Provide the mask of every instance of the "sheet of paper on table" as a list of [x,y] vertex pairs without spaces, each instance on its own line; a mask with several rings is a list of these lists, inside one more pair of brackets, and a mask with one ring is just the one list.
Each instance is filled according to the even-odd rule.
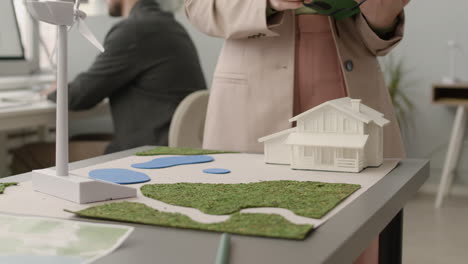
[[133,232],[133,227],[118,225],[98,224],[55,219],[34,217],[17,216],[0,214],[0,263],[17,264],[23,263],[48,264],[84,264],[91,263],[100,258],[109,254],[119,247],[128,237]]

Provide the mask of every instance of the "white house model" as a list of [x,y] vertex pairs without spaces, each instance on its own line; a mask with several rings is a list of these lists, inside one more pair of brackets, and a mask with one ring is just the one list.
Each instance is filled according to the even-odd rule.
[[297,126],[293,128],[258,139],[264,143],[265,163],[276,164],[290,164],[292,169],[337,171],[346,172],[359,172],[370,166],[377,167],[383,163],[383,127],[390,122],[383,117],[383,114],[363,104],[359,100],[348,98],[342,98],[326,102],[307,111],[289,120],[291,122],[297,122]]

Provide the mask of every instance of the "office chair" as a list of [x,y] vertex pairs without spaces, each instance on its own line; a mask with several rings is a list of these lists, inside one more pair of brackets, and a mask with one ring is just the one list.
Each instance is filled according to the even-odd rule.
[[187,96],[178,106],[173,116],[169,132],[169,147],[179,147],[202,148],[204,129],[209,96],[209,92],[206,90],[200,90],[202,91],[197,91]]

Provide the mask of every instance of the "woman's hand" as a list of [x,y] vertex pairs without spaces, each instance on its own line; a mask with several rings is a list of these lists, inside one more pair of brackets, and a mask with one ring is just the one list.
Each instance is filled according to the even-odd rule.
[[[302,0],[267,0],[268,2],[269,7],[277,11],[294,10],[299,8],[303,6],[304,1]],[[313,0],[307,0],[305,2],[310,2]]]
[[402,11],[404,7],[408,4],[410,0],[369,0],[360,6],[362,12],[366,19],[372,27],[377,28],[387,28],[393,26],[394,22],[397,17]]

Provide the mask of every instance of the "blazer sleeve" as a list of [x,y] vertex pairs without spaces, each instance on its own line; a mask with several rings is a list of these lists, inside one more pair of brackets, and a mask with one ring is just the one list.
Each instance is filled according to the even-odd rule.
[[365,45],[373,55],[378,56],[384,56],[397,46],[402,39],[404,34],[405,18],[404,11],[398,17],[398,22],[396,26],[392,37],[388,39],[383,39],[377,35],[368,23],[365,17],[360,13],[356,18],[355,22],[359,33]]
[[274,29],[267,20],[267,0],[243,0],[239,1],[233,0],[185,0],[185,10],[188,18],[195,27],[206,34],[216,37],[221,37],[227,39],[234,39],[278,36]]

